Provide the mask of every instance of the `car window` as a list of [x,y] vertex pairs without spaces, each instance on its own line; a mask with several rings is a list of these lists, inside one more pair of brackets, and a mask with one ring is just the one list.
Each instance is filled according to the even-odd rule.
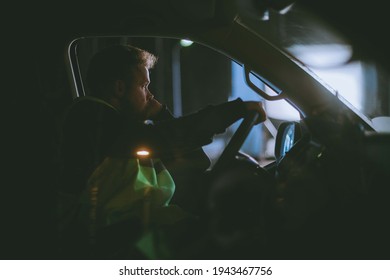
[[[70,80],[74,87],[73,97],[89,95],[89,91],[85,79],[90,58],[100,49],[112,44],[131,44],[147,50],[158,56],[158,62],[150,74],[151,78],[150,90],[158,100],[168,106],[175,116],[190,114],[206,106],[240,98],[245,101],[250,100],[262,101],[269,117],[265,123],[254,127],[241,149],[243,153],[250,155],[263,166],[274,160],[274,141],[278,125],[285,120],[299,120],[299,114],[293,107],[284,100],[274,101],[266,101],[249,87],[245,82],[243,66],[225,56],[205,46],[186,40],[159,38],[121,37],[91,37],[74,40],[69,47],[69,64]],[[213,164],[219,156],[239,125],[241,120],[229,127],[222,135],[216,135],[213,142],[203,148],[209,156]],[[265,91],[269,90],[265,84],[254,75],[250,80]]]
[[308,69],[309,73],[323,84],[346,105],[355,112],[370,121],[372,125],[379,124],[384,125],[390,132],[390,105],[389,101],[390,91],[387,81],[389,74],[377,63],[367,55],[361,55],[357,46],[352,47],[349,41],[339,32],[311,13],[298,3],[295,3],[285,15],[272,10],[269,11],[268,20],[260,19],[244,12],[240,16],[240,22],[281,50]]

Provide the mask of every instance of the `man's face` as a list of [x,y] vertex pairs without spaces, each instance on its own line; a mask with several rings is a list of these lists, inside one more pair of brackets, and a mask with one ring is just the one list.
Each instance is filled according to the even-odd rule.
[[121,99],[121,106],[124,113],[131,116],[141,120],[144,120],[152,118],[161,110],[161,104],[156,100],[149,90],[148,87],[150,83],[149,73],[148,69],[144,66],[137,66],[131,71],[132,77],[131,83],[127,82],[124,91],[124,93]]

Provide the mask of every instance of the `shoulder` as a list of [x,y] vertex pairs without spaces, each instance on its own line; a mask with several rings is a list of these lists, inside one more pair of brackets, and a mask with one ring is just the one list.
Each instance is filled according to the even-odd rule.
[[92,121],[102,119],[106,119],[117,118],[119,115],[118,111],[111,105],[103,100],[97,98],[91,97],[82,97],[74,100],[70,107],[68,109],[66,113],[66,119],[69,121],[78,121],[82,122],[87,120]]
[[89,97],[85,96],[85,97],[76,98],[70,107],[70,111],[75,113],[90,112],[98,112],[102,111],[104,112],[115,113],[117,114],[118,112],[112,105],[101,99],[93,97]]

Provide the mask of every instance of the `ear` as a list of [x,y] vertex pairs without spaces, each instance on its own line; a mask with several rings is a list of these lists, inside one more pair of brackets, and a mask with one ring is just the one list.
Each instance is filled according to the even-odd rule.
[[125,93],[126,86],[125,81],[118,79],[119,80],[115,80],[114,85],[114,96],[118,98],[122,97]]

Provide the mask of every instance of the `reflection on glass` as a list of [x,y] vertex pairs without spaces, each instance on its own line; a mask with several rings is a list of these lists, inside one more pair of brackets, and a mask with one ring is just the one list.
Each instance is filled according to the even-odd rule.
[[284,140],[282,143],[281,152],[281,157],[283,157],[292,147],[294,143],[295,126],[290,124],[286,130]]

